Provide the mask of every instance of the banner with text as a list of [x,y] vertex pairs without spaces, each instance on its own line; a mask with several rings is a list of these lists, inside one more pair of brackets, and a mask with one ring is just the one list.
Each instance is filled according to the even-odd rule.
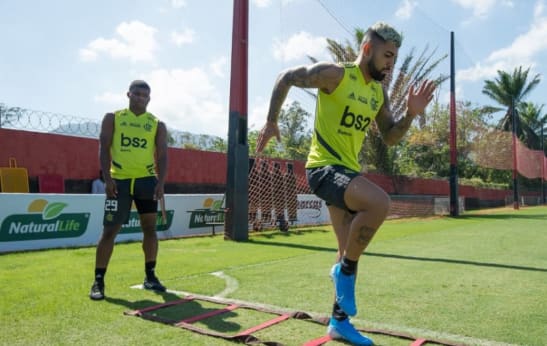
[[[105,199],[103,195],[84,194],[38,194],[0,193],[0,252],[5,252],[51,248],[93,246],[97,243],[102,231],[103,212]],[[211,225],[215,223],[217,232],[223,233],[224,212],[221,212],[224,200],[222,194],[207,194],[183,195],[165,195],[165,219],[159,210],[156,224],[159,239],[166,239],[186,236],[211,234]],[[323,201],[312,195],[298,195],[298,219],[296,225],[317,225],[330,223],[327,209]],[[122,228],[116,239],[117,242],[141,240],[140,220],[136,210],[131,210],[129,221]]]

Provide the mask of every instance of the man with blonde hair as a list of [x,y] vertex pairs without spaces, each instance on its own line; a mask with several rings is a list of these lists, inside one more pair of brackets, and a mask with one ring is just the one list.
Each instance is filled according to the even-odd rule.
[[423,81],[419,87],[411,86],[408,94],[406,114],[398,119],[391,111],[388,95],[381,82],[387,74],[392,72],[403,37],[391,26],[381,22],[373,25],[365,33],[358,56],[353,63],[320,62],[307,66],[299,66],[285,70],[278,76],[273,89],[266,123],[260,132],[257,144],[257,152],[261,152],[272,137],[281,138],[277,122],[280,111],[289,90],[293,86],[305,88],[318,88],[318,92],[313,137],[306,165],[308,182],[312,191],[326,202],[337,240],[338,252],[336,264],[330,269],[335,291],[335,301],[327,332],[334,339],[341,339],[356,345],[372,345],[373,341],[361,334],[349,321],[349,317],[358,314],[355,299],[355,285],[358,260],[387,216],[390,206],[390,198],[381,188],[363,176],[358,158],[368,127],[375,121],[385,143],[390,146],[398,143],[405,134],[416,116],[423,113],[432,98],[436,86],[433,81]]

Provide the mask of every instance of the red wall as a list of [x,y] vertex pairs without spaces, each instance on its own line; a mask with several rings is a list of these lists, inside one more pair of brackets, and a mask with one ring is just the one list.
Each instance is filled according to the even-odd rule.
[[0,129],[0,167],[9,167],[9,158],[14,157],[17,162],[17,166],[27,168],[29,177],[47,173],[63,175],[67,179],[95,179],[99,172],[98,155],[98,140],[84,138],[14,130]]
[[[450,193],[450,188],[448,180],[444,179],[433,179],[413,178],[401,176],[388,176],[377,174],[367,174],[365,176],[380,186],[389,194],[416,195],[439,195],[448,196]],[[512,196],[512,190],[487,189],[460,185],[458,189],[458,193],[460,197],[473,197],[485,200],[494,200],[505,199],[506,196]]]
[[[79,137],[14,130],[0,129],[0,167],[9,167],[9,157],[14,157],[17,161],[17,166],[27,168],[30,177],[48,173],[60,174],[66,179],[93,179],[97,177],[99,171],[98,148],[98,140]],[[226,155],[221,153],[209,152],[195,150],[168,148],[169,165],[167,181],[201,184],[213,183],[224,184],[226,179]]]
[[[79,137],[4,129],[0,129],[0,167],[8,167],[10,157],[16,158],[18,166],[26,168],[30,177],[36,177],[42,174],[51,173],[60,174],[66,179],[95,179],[99,171],[98,152],[98,140]],[[226,180],[227,159],[225,154],[221,153],[186,149],[169,148],[169,165],[167,182],[172,183],[203,184],[225,184]],[[368,178],[380,186],[389,194],[438,195],[449,196],[449,185],[447,180],[400,177],[394,177],[376,174],[365,174]],[[474,197],[486,200],[498,200],[512,195],[512,191],[474,188],[469,186],[459,186],[459,195],[463,197]],[[304,162],[291,161],[294,165],[295,173],[302,178],[305,174]]]

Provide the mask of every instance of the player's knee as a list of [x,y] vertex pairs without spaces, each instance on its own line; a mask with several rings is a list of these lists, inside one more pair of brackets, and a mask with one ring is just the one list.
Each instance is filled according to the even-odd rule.
[[148,224],[144,225],[145,224],[141,225],[142,231],[145,236],[154,237],[156,236],[156,229],[155,224]]
[[142,227],[143,232],[155,232],[156,226],[156,214],[155,214],[149,213],[151,214],[141,214],[140,217],[141,229]]
[[103,231],[101,237],[102,240],[107,242],[110,241],[114,241],[115,238],[121,227],[121,225],[119,226],[115,225],[113,226],[105,226],[103,229]]
[[382,206],[383,207],[382,211],[384,214],[386,218],[390,210],[391,206],[391,199],[387,193],[385,195],[385,199]]
[[374,202],[374,206],[376,214],[384,218],[384,220],[387,216],[391,207],[391,200],[388,194],[384,192],[382,192]]

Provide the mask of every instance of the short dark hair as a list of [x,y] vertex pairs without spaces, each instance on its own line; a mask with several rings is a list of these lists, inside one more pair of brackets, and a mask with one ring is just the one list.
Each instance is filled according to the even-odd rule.
[[133,81],[132,81],[129,87],[129,90],[131,90],[134,88],[144,88],[149,90],[150,92],[150,87],[147,82],[146,82],[143,80],[135,80]]

